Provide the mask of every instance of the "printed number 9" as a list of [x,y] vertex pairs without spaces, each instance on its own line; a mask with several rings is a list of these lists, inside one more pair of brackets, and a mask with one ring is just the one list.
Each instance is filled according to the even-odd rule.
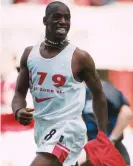
[[52,77],[53,82],[55,82],[54,86],[57,87],[63,86],[65,84],[66,80],[66,79],[63,75],[57,74]]

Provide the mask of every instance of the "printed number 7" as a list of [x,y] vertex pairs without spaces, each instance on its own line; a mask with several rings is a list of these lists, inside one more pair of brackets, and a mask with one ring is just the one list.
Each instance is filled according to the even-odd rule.
[[[54,86],[57,87],[63,86],[65,84],[66,80],[66,79],[63,75],[57,74],[56,74],[52,76],[52,81],[54,82]],[[37,72],[37,75],[41,76],[40,77],[38,83],[38,85],[42,85],[48,73],[41,72]]]

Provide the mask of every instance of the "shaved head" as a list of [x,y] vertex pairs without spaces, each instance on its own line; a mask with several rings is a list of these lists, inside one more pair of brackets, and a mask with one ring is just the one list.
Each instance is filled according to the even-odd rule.
[[62,6],[67,8],[70,14],[70,11],[67,5],[62,2],[58,1],[54,1],[54,2],[49,3],[46,8],[45,13],[46,18],[47,17],[54,12],[55,9],[56,11],[58,6]]

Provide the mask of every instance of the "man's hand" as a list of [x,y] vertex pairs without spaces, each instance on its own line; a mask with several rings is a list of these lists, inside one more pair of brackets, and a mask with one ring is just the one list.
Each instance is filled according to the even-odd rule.
[[112,143],[115,147],[116,140],[117,142],[116,136],[115,138],[112,134],[111,136],[110,134],[109,139]]
[[23,108],[19,110],[18,110],[16,114],[16,118],[19,123],[26,126],[27,125],[29,125],[32,121],[33,115],[32,111],[33,113],[34,109],[27,108]]

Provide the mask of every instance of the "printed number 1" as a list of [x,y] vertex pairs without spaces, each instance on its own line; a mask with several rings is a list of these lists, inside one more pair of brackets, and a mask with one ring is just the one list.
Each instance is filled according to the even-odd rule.
[[[63,86],[65,84],[66,80],[66,79],[63,75],[57,74],[56,74],[52,76],[52,81],[54,82],[54,86],[57,87]],[[41,72],[37,72],[37,75],[41,76],[40,77],[38,83],[38,85],[42,85],[47,75],[47,73]]]

